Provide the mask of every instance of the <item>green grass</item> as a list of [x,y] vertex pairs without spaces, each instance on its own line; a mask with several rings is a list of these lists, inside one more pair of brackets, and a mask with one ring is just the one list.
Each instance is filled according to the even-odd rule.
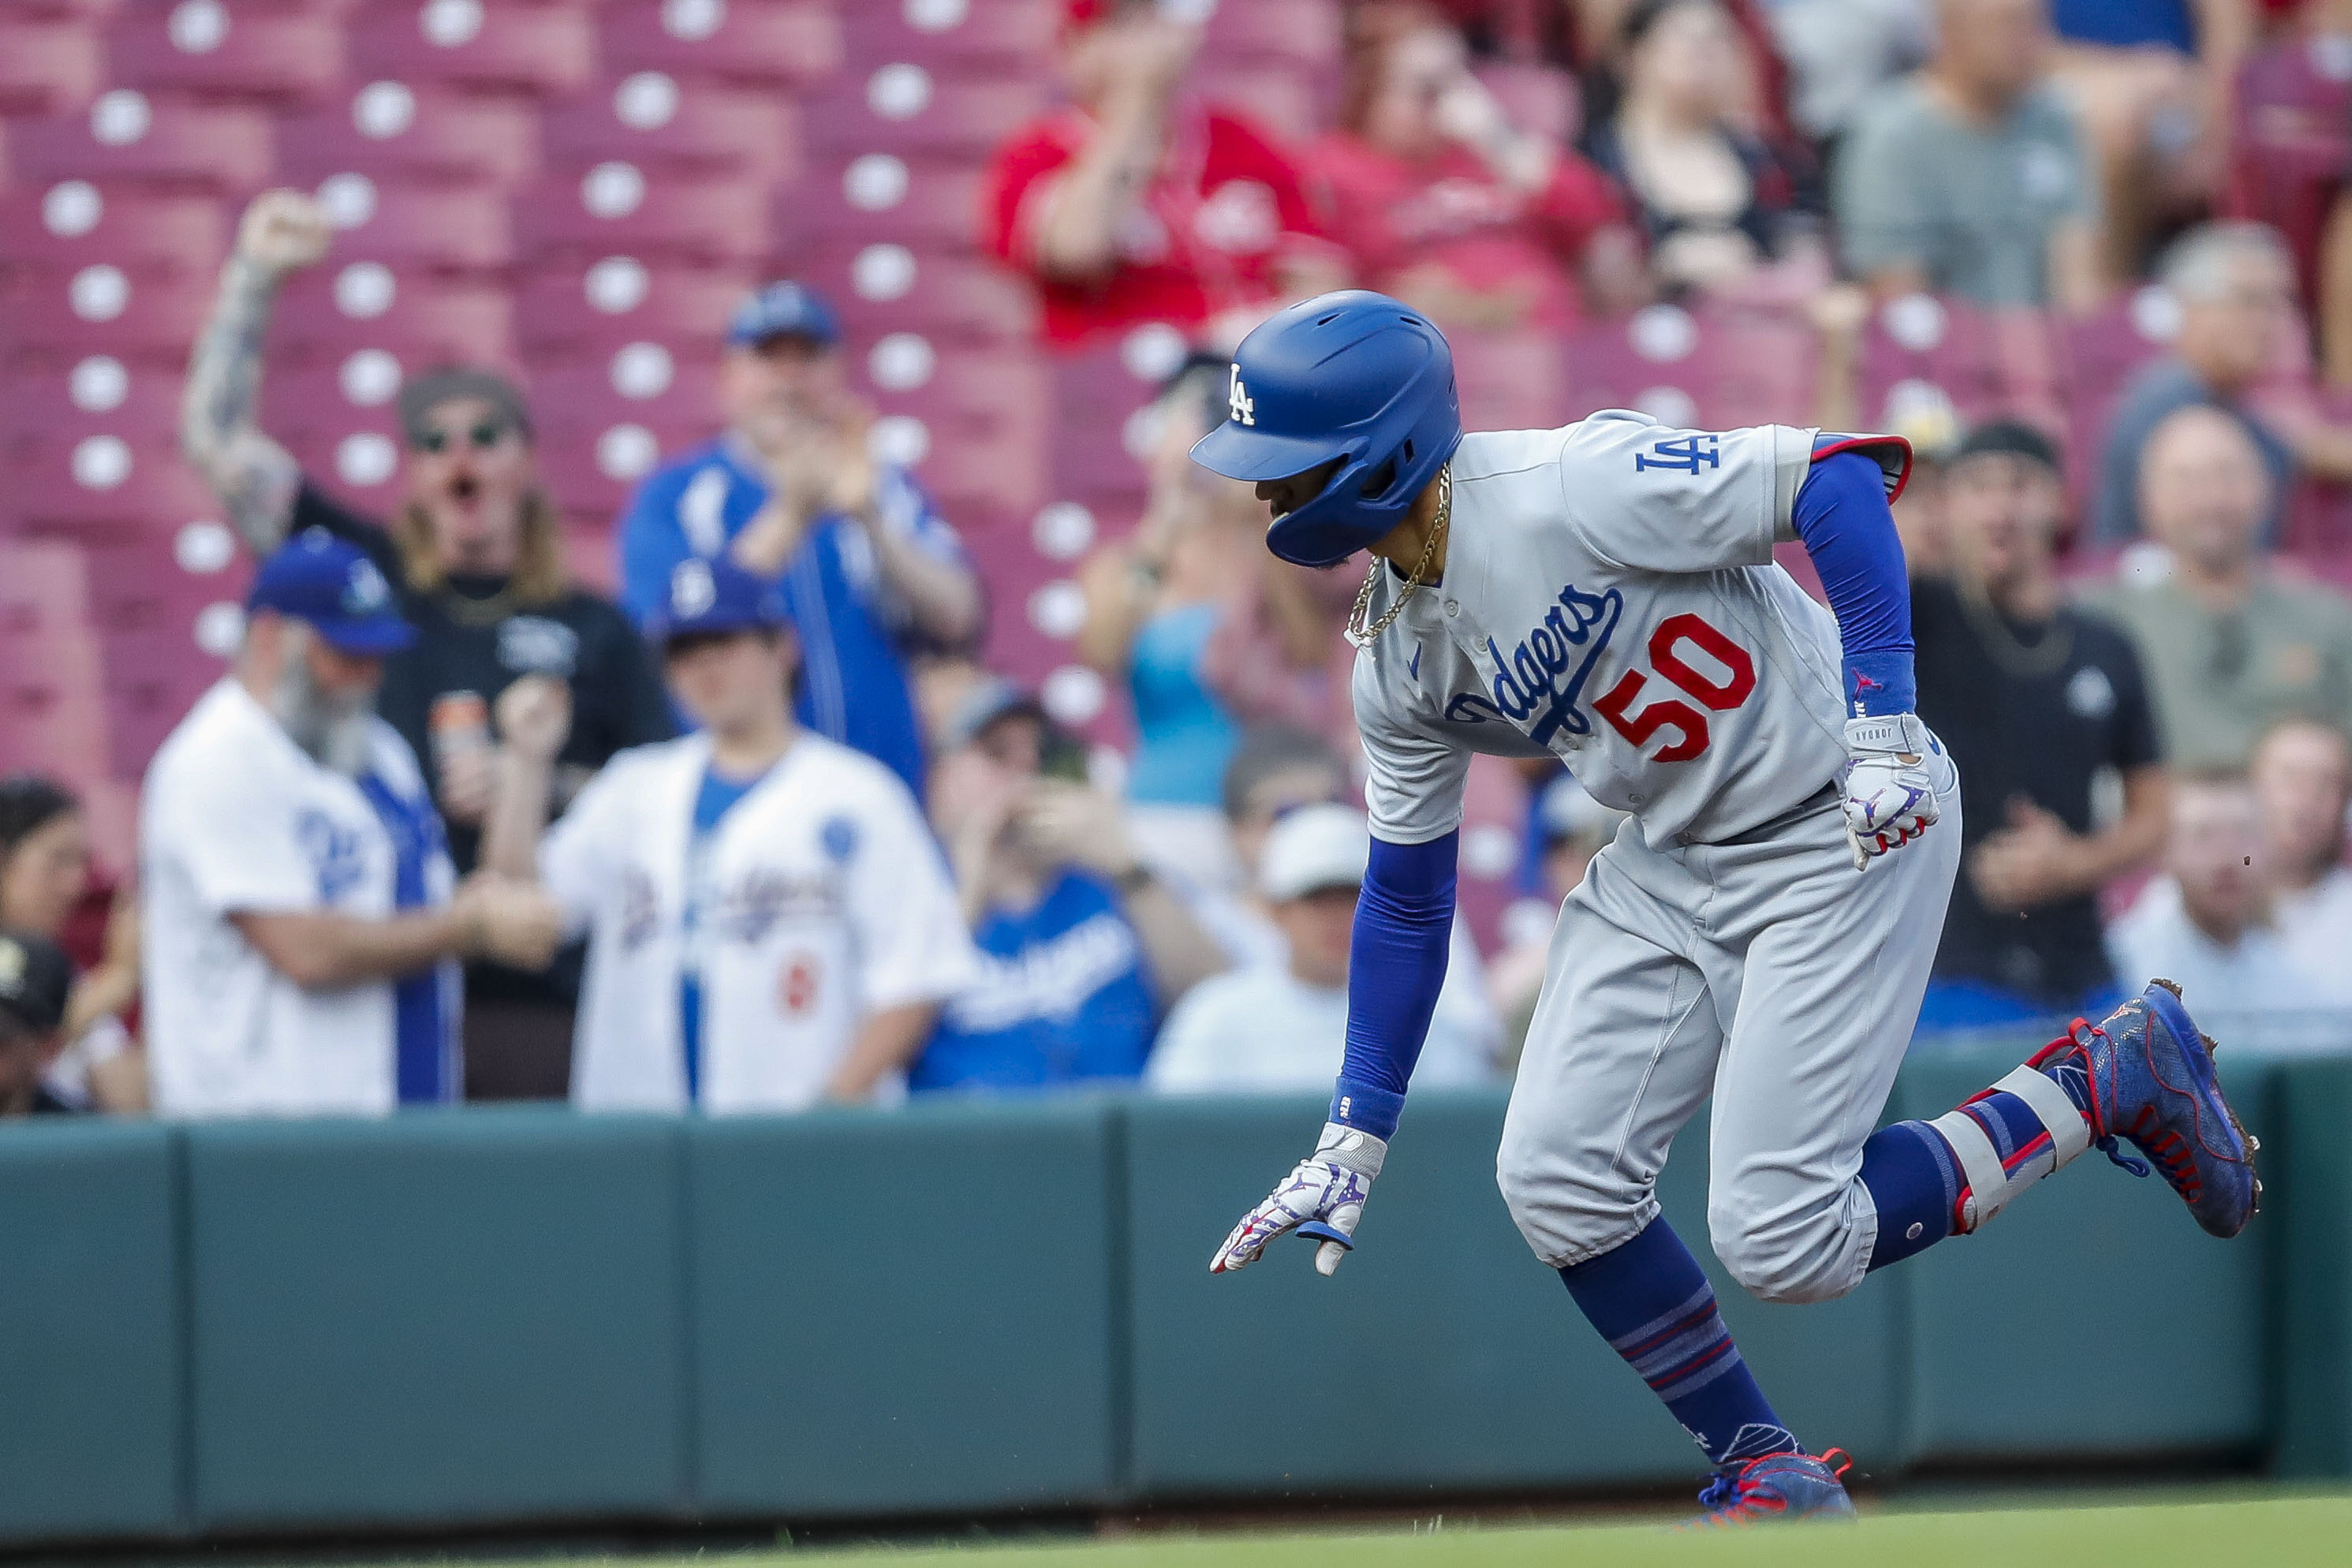
[[720,1559],[729,1568],[822,1563],[909,1568],[2017,1568],[2071,1567],[2293,1568],[2352,1565],[2352,1496],[2287,1497],[2239,1500],[1874,1511],[1855,1527],[1811,1526],[1715,1533],[1681,1533],[1657,1522],[1539,1528],[1453,1526],[1312,1533],[1173,1533],[1108,1542],[765,1553]]

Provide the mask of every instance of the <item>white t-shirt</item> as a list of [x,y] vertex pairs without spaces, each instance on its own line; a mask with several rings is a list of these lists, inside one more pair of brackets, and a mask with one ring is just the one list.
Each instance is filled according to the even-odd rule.
[[[1501,1020],[1489,994],[1487,969],[1465,921],[1458,913],[1451,929],[1447,970],[1435,1007],[1432,1027],[1447,1031],[1472,1046],[1480,1060],[1492,1061],[1500,1042]],[[1265,965],[1286,967],[1289,955],[1288,941],[1280,928],[1254,904],[1236,897],[1192,889],[1186,900],[1188,909],[1241,971]]]
[[[1308,985],[1282,965],[1264,964],[1204,979],[1185,994],[1166,1022],[1145,1071],[1145,1085],[1156,1092],[1328,1090],[1342,1065],[1348,1009],[1346,989]],[[1412,1080],[1415,1089],[1494,1082],[1492,1033],[1465,1033],[1441,1013],[1433,1021]]]
[[[1791,810],[1839,777],[1845,763],[1839,632],[1833,619],[1771,561],[1774,543],[1793,539],[1792,503],[1811,464],[1811,430],[1775,426],[1718,433],[1675,430],[1637,414],[1608,410],[1563,429],[1467,435],[1454,458],[1448,557],[1441,584],[1414,592],[1394,625],[1356,657],[1351,694],[1369,765],[1365,796],[1375,836],[1394,844],[1426,843],[1458,826],[1470,755],[1558,756],[1601,805],[1634,815],[1653,846],[1735,836]],[[1396,574],[1381,573],[1370,608],[1377,617],[1399,590]]]
[[[203,697],[154,756],[140,802],[144,1015],[154,1107],[161,1115],[387,1113],[395,1102],[395,1005],[390,981],[308,991],[280,974],[229,921],[230,914],[330,910],[362,919],[384,919],[395,910],[396,851],[384,824],[356,782],[309,757],[240,683],[226,678]],[[421,805],[426,790],[413,752],[390,725],[372,723],[370,771],[403,800]],[[428,903],[446,901],[454,879],[446,855],[435,855],[428,868]],[[455,965],[443,979],[454,989]]]
[[2338,866],[2327,871],[2310,889],[2275,894],[2272,920],[2286,955],[2303,975],[2336,1005],[2352,1007],[2352,868]]
[[[799,733],[782,760],[718,821],[702,847],[703,897],[697,923],[701,1019],[700,1106],[712,1112],[800,1110],[814,1104],[870,1014],[907,1004],[940,1002],[976,979],[980,966],[943,861],[913,798],[893,773],[870,758],[811,732]],[[541,845],[541,878],[591,943],[575,1033],[572,1099],[584,1109],[681,1110],[689,1104],[679,1004],[694,807],[711,753],[707,734],[623,752],[583,791]],[[877,1089],[881,1100],[904,1094],[903,1076],[891,1074]]]
[[2158,976],[2180,984],[2185,1004],[2200,1026],[2225,1044],[2276,1051],[2340,1048],[2352,1042],[2352,1015],[2297,966],[2275,931],[2263,927],[2251,928],[2233,946],[2223,947],[2187,916],[2177,881],[2167,876],[2151,881],[2127,912],[2109,927],[2108,952],[2120,982],[2130,991]]

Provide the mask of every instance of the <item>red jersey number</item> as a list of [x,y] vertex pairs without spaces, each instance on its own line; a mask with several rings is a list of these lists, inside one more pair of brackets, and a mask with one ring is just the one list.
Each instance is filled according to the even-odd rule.
[[[1646,651],[1655,673],[1707,710],[1719,712],[1737,709],[1753,693],[1758,677],[1752,657],[1696,614],[1685,613],[1667,617],[1653,631]],[[1676,697],[1659,696],[1635,708],[1650,680],[1641,670],[1630,670],[1592,705],[1594,710],[1637,749],[1667,730],[1677,737],[1651,759],[1661,763],[1695,760],[1707,749],[1711,737],[1705,711]]]

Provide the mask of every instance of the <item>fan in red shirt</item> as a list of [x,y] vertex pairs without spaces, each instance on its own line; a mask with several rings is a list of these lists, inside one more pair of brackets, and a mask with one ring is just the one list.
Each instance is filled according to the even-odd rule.
[[1582,314],[1582,294],[1602,311],[1639,303],[1643,287],[1638,248],[1617,195],[1606,178],[1582,159],[1514,130],[1467,68],[1460,35],[1430,5],[1384,2],[1360,6],[1350,16],[1339,128],[1318,143],[1315,166],[1332,194],[1336,237],[1350,250],[1362,285],[1395,295],[1451,328],[1569,327]]
[[1345,284],[1344,263],[1329,242],[1297,163],[1267,134],[1228,109],[1202,105],[1182,95],[1184,77],[1200,44],[1201,29],[1163,16],[1150,0],[1067,0],[1062,62],[1076,107],[1024,126],[997,151],[985,185],[982,216],[985,242],[999,258],[1031,276],[1041,296],[1045,337],[1055,346],[1075,346],[1143,321],[1158,321],[1234,340],[1278,304]]

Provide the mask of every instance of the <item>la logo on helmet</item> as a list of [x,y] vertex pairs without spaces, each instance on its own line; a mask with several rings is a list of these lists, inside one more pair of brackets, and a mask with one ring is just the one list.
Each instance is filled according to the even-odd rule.
[[1255,404],[1247,394],[1236,363],[1232,366],[1229,396],[1229,409],[1232,421],[1245,426],[1255,426]]

